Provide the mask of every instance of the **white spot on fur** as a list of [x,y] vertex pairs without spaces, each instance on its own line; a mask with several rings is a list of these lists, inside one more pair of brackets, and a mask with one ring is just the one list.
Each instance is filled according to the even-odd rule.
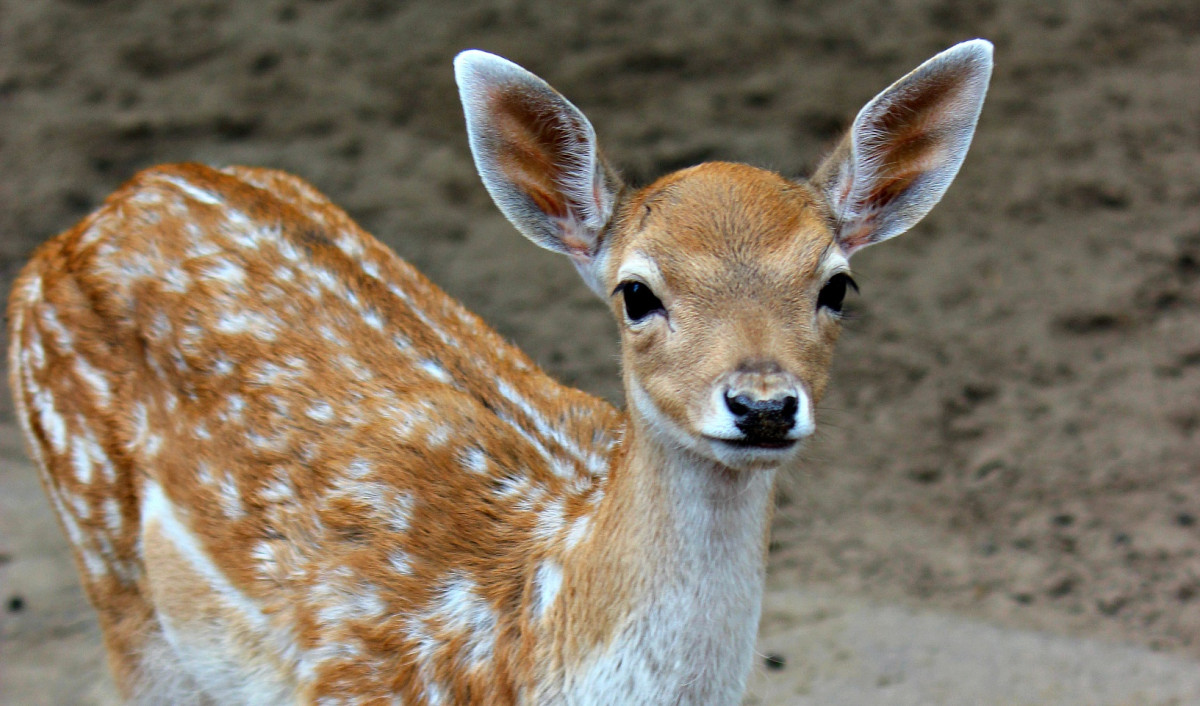
[[259,497],[267,502],[276,503],[284,503],[295,499],[295,492],[289,477],[285,470],[280,470],[274,477],[259,493]]
[[412,568],[409,555],[402,550],[396,549],[389,554],[388,558],[390,567],[397,573],[403,575],[412,575]]
[[82,355],[75,358],[75,370],[80,379],[94,392],[101,406],[106,407],[111,401],[111,389],[107,379]]
[[345,568],[337,568],[326,579],[318,582],[313,588],[313,602],[320,607],[317,612],[318,621],[325,625],[341,627],[347,620],[364,619],[375,619],[382,615],[386,609],[386,604],[380,597],[378,588]]
[[75,511],[75,515],[79,518],[86,519],[90,517],[90,507],[84,495],[67,493],[64,494],[72,505]]
[[359,458],[350,462],[347,467],[347,476],[353,479],[361,479],[370,474],[374,470],[372,465],[369,461]]
[[386,515],[388,526],[394,533],[404,533],[409,529],[413,505],[415,501],[412,495],[407,493],[398,493],[393,501],[386,506]]
[[[543,439],[548,439],[553,441],[580,462],[586,462],[587,456],[575,441],[566,436],[561,429],[553,425],[542,415],[540,411],[512,387],[504,379],[498,379],[496,383],[497,390],[502,396],[513,404],[529,419],[538,435]],[[540,448],[548,459],[552,456],[541,441],[535,441],[535,445]],[[528,439],[533,440],[533,436],[520,427],[519,431]],[[566,473],[558,472],[562,475],[568,476],[573,475],[574,470],[572,466]]]
[[227,518],[233,519],[240,518],[244,513],[240,492],[236,482],[230,475],[226,474],[222,479],[218,491],[220,507]]
[[532,609],[535,620],[544,616],[559,594],[563,579],[561,566],[556,562],[551,560],[546,560],[540,565],[535,573],[533,584],[534,598]]
[[54,407],[54,396],[49,394],[49,390],[40,389],[34,392],[34,407],[37,414],[37,422],[42,426],[42,430],[55,454],[60,454],[67,449],[67,426],[66,422]]
[[217,315],[214,327],[218,332],[229,334],[236,334],[249,333],[264,341],[273,341],[278,333],[278,327],[269,318],[262,314],[254,311],[241,310],[223,312]]
[[448,346],[455,348],[461,348],[460,343],[453,337],[448,334],[422,311],[415,304],[411,297],[396,285],[391,283],[388,288],[392,294],[404,302],[418,319],[436,335]]
[[159,179],[172,185],[184,192],[187,196],[196,201],[209,205],[223,205],[224,201],[217,195],[205,189],[196,186],[183,179],[171,176],[161,175]]
[[540,539],[551,540],[557,536],[564,526],[564,507],[562,499],[557,499],[550,503],[539,513],[533,534]]
[[214,260],[200,271],[206,278],[223,282],[234,286],[240,291],[246,276],[244,269],[239,265],[227,259],[221,258]]
[[330,405],[324,402],[319,401],[312,404],[306,411],[306,416],[315,421],[323,423],[332,421],[334,417],[334,410]]
[[25,347],[21,348],[22,359],[28,367],[39,369],[45,368],[45,352],[41,336],[36,328],[30,329],[30,338]]
[[356,260],[360,258],[363,254],[363,250],[361,242],[345,233],[340,233],[335,240],[335,245],[345,254],[349,257]]
[[374,376],[373,372],[359,361],[351,356],[344,354],[339,354],[336,359],[338,363],[358,380],[362,382],[370,381]]
[[167,291],[179,293],[183,293],[187,292],[191,284],[191,279],[187,272],[182,269],[179,265],[174,265],[165,272],[162,277],[163,288]]
[[528,479],[520,477],[510,476],[504,476],[497,481],[494,487],[493,494],[497,497],[503,499],[510,499],[514,497],[519,497],[527,492],[530,487]]
[[144,446],[143,447],[145,454],[151,457],[157,456],[161,448],[162,438],[159,434],[147,434]]
[[442,446],[453,437],[455,430],[451,425],[444,423],[439,423],[427,431],[426,438],[426,444],[433,449]]
[[379,313],[373,309],[366,309],[362,314],[362,318],[367,325],[376,330],[382,330],[383,326],[383,318]]
[[274,242],[276,248],[282,257],[290,262],[295,263],[299,262],[301,259],[300,251],[288,240],[281,238],[277,238]]
[[459,461],[463,468],[469,472],[479,474],[485,473],[488,469],[488,457],[482,449],[472,446],[464,450],[459,457]]
[[75,472],[76,478],[83,484],[90,484],[92,479],[93,470],[93,466],[91,454],[88,448],[86,439],[83,436],[77,435],[71,439],[71,462]]
[[197,462],[196,473],[197,478],[202,484],[210,486],[215,483],[215,479],[208,464],[204,461]]
[[427,423],[430,418],[429,412],[424,403],[415,405],[403,410],[393,407],[388,408],[387,415],[394,420],[393,428],[401,438],[408,438],[419,427]]
[[475,584],[465,576],[454,574],[438,588],[437,596],[422,620],[426,625],[440,624],[442,629],[453,636],[462,635],[464,644],[463,648],[466,661],[465,668],[472,669],[485,666],[491,660],[494,650],[497,617],[495,612],[485,599],[477,594]]
[[47,304],[42,308],[40,319],[43,328],[51,334],[55,346],[63,353],[72,353],[74,340],[72,334],[59,321],[56,310],[53,306]]
[[102,506],[102,510],[105,520],[105,525],[109,532],[115,536],[119,534],[123,524],[123,517],[119,506],[117,502],[114,498],[109,497],[104,500]]
[[578,518],[572,523],[571,527],[566,536],[566,548],[569,550],[574,549],[587,535],[590,528],[591,515],[583,515]]
[[241,422],[243,411],[245,407],[245,399],[239,395],[234,394],[229,396],[227,400],[227,406],[229,415],[232,420]]
[[270,362],[264,362],[257,365],[250,376],[250,380],[257,384],[270,387],[279,385],[284,382],[295,382],[305,373],[303,361],[295,358],[289,358],[287,368]]
[[440,382],[446,383],[451,380],[449,373],[438,363],[431,359],[423,359],[418,362],[418,366],[426,373]]

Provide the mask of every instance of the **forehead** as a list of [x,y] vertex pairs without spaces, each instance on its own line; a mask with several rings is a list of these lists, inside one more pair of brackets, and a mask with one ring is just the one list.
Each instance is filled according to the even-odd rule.
[[683,284],[671,280],[696,278],[711,281],[732,277],[743,281],[793,279],[813,270],[834,243],[827,210],[808,185],[791,182],[772,172],[738,164],[708,163],[666,176],[636,195],[624,249],[627,256],[635,252],[652,260],[671,285]]

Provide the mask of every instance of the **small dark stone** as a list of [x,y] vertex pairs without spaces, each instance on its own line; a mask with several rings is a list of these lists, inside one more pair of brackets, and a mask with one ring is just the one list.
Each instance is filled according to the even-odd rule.
[[1064,332],[1076,335],[1088,335],[1111,332],[1126,326],[1130,323],[1127,316],[1119,312],[1097,311],[1078,311],[1059,317],[1056,321],[1057,327]]
[[786,660],[784,656],[777,654],[769,654],[764,657],[764,665],[768,670],[775,671],[782,671],[786,666]]
[[1063,513],[1054,516],[1052,519],[1053,524],[1058,527],[1068,527],[1072,525],[1075,520],[1074,516],[1068,513]]
[[941,480],[942,474],[941,469],[934,467],[923,467],[908,470],[908,477],[915,482],[922,484],[931,484],[936,483]]
[[1193,527],[1196,523],[1196,517],[1190,513],[1185,512],[1177,514],[1176,518],[1177,524],[1183,527]]
[[264,52],[256,57],[251,64],[250,70],[253,75],[262,75],[276,68],[281,63],[281,58],[279,54],[272,52]]
[[1072,593],[1076,586],[1076,580],[1072,577],[1064,577],[1051,583],[1048,587],[1046,592],[1050,597],[1059,598],[1066,596]]
[[23,611],[25,607],[25,601],[23,597],[19,595],[13,595],[8,599],[7,609],[9,613],[18,613]]
[[1096,606],[1099,612],[1106,616],[1113,616],[1120,612],[1126,605],[1130,599],[1126,595],[1114,594],[1103,597],[1096,601]]

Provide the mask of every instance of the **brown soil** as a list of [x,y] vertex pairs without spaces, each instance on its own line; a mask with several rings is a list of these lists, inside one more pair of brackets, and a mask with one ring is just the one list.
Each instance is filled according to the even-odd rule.
[[[995,41],[997,68],[972,151],[944,202],[911,233],[854,258],[860,284],[809,464],[785,486],[771,549],[771,580],[1025,627],[1131,642],[1200,657],[1200,12],[1195,0],[1102,0],[1079,2],[929,0],[620,2],[426,2],[279,0],[0,0],[0,272],[4,292],[32,247],[80,218],[138,168],[180,160],[275,166],[303,176],[564,380],[619,402],[614,327],[566,263],[522,241],[491,204],[471,165],[449,64],[457,50],[477,46],[505,55],[544,76],[590,115],[613,161],[635,182],[708,158],[743,161],[798,175],[809,172],[862,103],[923,59],[957,41],[979,35]],[[58,536],[30,481],[18,444],[7,434],[0,471],[0,565],[5,652],[35,654],[49,624],[57,636],[95,638]],[[0,415],[11,430],[12,408],[4,394]]]

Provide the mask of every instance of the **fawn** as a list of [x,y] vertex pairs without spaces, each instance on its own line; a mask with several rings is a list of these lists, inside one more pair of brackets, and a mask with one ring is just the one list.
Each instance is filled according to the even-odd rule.
[[32,456],[71,543],[85,589],[97,610],[116,684],[130,701],[152,703],[733,704],[746,688],[759,616],[775,474],[794,465],[826,383],[854,251],[907,230],[940,200],[968,150],[991,73],[991,44],[975,39],[938,54],[871,100],[812,179],[799,181],[737,163],[707,163],[667,175],[642,189],[627,188],[601,156],[589,120],[542,80],[496,55],[467,50],[454,61],[472,152],[486,189],[516,228],[537,244],[568,256],[590,288],[609,304],[620,330],[626,412],[553,381],[520,352],[369,235],[305,182],[276,170],[184,164],[144,170],[77,226],[40,247],[17,280],[9,302],[11,385]]

